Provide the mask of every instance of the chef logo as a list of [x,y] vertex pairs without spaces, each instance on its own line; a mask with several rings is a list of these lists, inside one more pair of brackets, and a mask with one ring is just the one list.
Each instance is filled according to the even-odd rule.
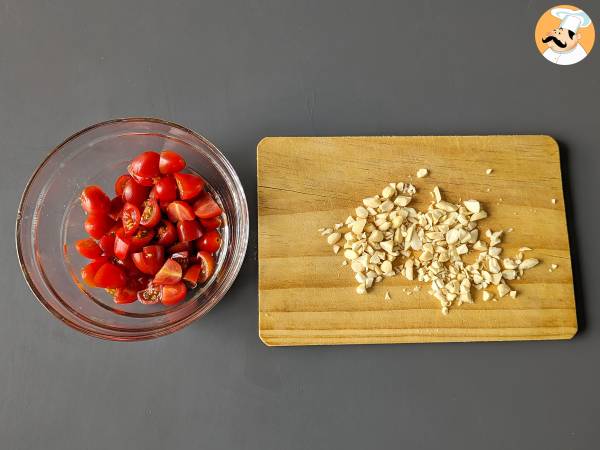
[[560,65],[570,65],[578,63],[589,54],[594,44],[595,36],[594,26],[589,16],[582,10],[574,6],[566,5],[560,5],[546,11],[538,21],[535,31],[535,39],[538,50],[550,62]]

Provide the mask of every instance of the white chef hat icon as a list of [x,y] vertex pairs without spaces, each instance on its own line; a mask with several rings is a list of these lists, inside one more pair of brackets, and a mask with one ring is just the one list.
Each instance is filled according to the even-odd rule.
[[566,8],[554,8],[551,10],[551,14],[561,20],[560,28],[572,31],[573,33],[577,32],[579,28],[585,28],[591,24],[591,19],[584,11],[580,10],[573,10]]

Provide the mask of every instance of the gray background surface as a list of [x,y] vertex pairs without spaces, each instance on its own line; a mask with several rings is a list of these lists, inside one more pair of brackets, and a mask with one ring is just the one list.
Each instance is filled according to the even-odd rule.
[[[600,249],[598,236],[600,48],[575,67],[558,67],[543,60],[533,45],[533,30],[539,15],[553,4],[546,1],[209,1],[46,1],[0,0],[0,253],[0,447],[8,449],[333,449],[398,448],[421,449],[598,449],[600,405],[599,380],[600,308],[595,280]],[[490,133],[546,133],[556,136],[567,159],[566,166],[573,212],[571,231],[575,239],[578,306],[585,326],[573,341],[296,348],[266,348],[257,337],[257,299],[255,146],[266,135],[486,134]],[[14,246],[14,220],[19,198],[27,179],[52,146],[86,125],[120,116],[158,116],[197,130],[218,145],[236,168],[245,186],[252,215],[251,237],[244,267],[229,295],[205,318],[172,336],[138,344],[121,344],[95,340],[69,329],[48,314],[29,291],[19,271]],[[580,1],[578,5],[600,23],[600,4]]]

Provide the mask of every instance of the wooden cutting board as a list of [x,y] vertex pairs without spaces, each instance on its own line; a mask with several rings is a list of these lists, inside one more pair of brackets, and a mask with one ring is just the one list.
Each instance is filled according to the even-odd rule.
[[[577,330],[570,256],[557,143],[549,136],[465,136],[423,137],[274,137],[263,139],[258,146],[259,266],[259,335],[266,345],[297,345],[567,339],[573,337]],[[438,301],[428,294],[428,286],[408,296],[407,291],[420,283],[398,276],[385,280],[365,295],[355,295],[356,282],[349,266],[342,266],[343,256],[335,255],[317,230],[344,221],[364,197],[376,194],[390,181],[412,182],[418,189],[415,205],[419,210],[427,207],[433,187],[438,185],[447,199],[454,201],[469,198],[479,199],[490,216],[480,224],[480,229],[514,229],[503,238],[504,255],[514,256],[522,245],[535,249],[527,255],[540,259],[541,264],[525,273],[523,279],[508,283],[520,293],[516,299],[505,297],[496,302],[482,302],[480,292],[476,291],[475,303],[453,308],[448,316],[441,315]],[[418,179],[415,175],[418,168],[429,168],[429,177]],[[385,290],[390,290],[392,300],[384,300]],[[550,263],[559,265],[555,271],[549,272]],[[492,175],[485,175],[488,168],[494,169]]]

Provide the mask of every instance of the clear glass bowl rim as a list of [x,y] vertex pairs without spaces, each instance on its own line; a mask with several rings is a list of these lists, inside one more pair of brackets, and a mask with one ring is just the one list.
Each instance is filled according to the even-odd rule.
[[[26,184],[20,199],[16,220],[15,235],[15,243],[20,267],[28,286],[36,298],[48,312],[70,327],[84,334],[112,341],[134,341],[147,340],[174,333],[207,314],[224,296],[230,288],[238,275],[246,254],[249,235],[249,215],[247,201],[243,187],[235,170],[227,159],[214,144],[198,133],[180,124],[155,117],[122,117],[107,120],[89,126],[71,135],[51,150],[36,168]],[[129,123],[131,122],[148,122],[176,128],[191,135],[200,141],[214,153],[214,155],[225,168],[237,190],[236,194],[241,208],[237,213],[240,217],[240,236],[239,246],[233,249],[233,269],[224,281],[225,287],[215,296],[209,299],[204,306],[193,311],[193,313],[176,322],[146,333],[129,336],[116,336],[105,333],[98,332],[76,323],[63,315],[48,302],[37,288],[30,274],[22,252],[21,232],[23,212],[25,207],[25,201],[32,183],[40,171],[50,159],[66,145],[80,136],[97,128],[114,124]]]

